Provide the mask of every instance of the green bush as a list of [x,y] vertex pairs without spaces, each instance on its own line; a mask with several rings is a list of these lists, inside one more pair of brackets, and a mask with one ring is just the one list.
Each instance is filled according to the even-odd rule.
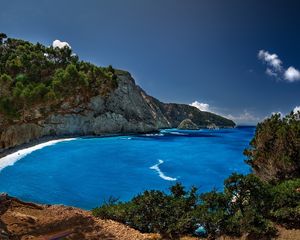
[[271,188],[272,200],[270,215],[276,221],[288,227],[295,227],[300,228],[300,179],[294,179],[292,180],[288,180],[280,183],[276,185]]
[[229,215],[228,208],[228,200],[224,194],[214,190],[211,192],[200,195],[201,202],[200,203],[193,212],[193,214],[195,217],[195,223],[199,224],[205,228],[210,238],[214,238],[220,234],[225,233],[226,221]]
[[286,179],[292,179],[290,178],[300,177],[300,149],[299,145],[300,139],[300,113],[293,113],[283,117],[279,114],[276,114],[265,120],[257,125],[255,136],[250,143],[250,147],[243,152],[248,158],[246,162],[253,168],[255,174],[259,176],[262,179],[270,182],[274,182]]
[[[248,175],[233,174],[229,178],[225,180],[224,192],[213,191],[198,195],[194,187],[189,191],[185,191],[184,187],[178,183],[170,188],[170,194],[155,190],[145,192],[135,197],[130,202],[115,202],[108,204],[106,203],[99,207],[94,209],[93,213],[96,217],[112,219],[129,225],[134,228],[144,232],[155,232],[160,234],[165,239],[177,239],[181,236],[186,235],[195,235],[195,231],[199,226],[203,226],[209,238],[215,238],[221,235],[240,236],[246,233],[256,238],[271,237],[276,236],[276,230],[272,222],[276,220],[273,213],[275,209],[280,210],[279,206],[275,204],[272,200],[274,189],[280,189],[280,186],[274,186],[264,183],[252,174]],[[282,198],[289,198],[289,193],[282,191]],[[298,198],[292,198],[290,202],[297,206]],[[295,215],[289,215],[290,218]]]
[[98,217],[113,219],[127,224],[143,232],[156,232],[161,234],[166,239],[173,238],[171,239],[177,238],[182,234],[187,234],[196,230],[196,223],[192,211],[195,209],[197,200],[196,189],[192,188],[189,192],[185,192],[183,187],[181,184],[177,184],[171,188],[171,194],[169,195],[157,190],[147,191],[135,197],[129,203],[121,203],[121,202],[110,204],[105,203],[100,207],[94,209],[93,214]]
[[42,114],[49,115],[49,109],[55,109],[64,101],[75,101],[73,96],[81,96],[85,99],[90,96],[100,94],[104,91],[107,96],[118,84],[114,69],[110,66],[107,68],[98,67],[90,63],[79,61],[78,56],[74,55],[69,47],[61,48],[46,47],[38,43],[34,44],[22,40],[7,38],[6,35],[1,33],[0,36],[0,82],[1,86],[0,93],[0,113],[2,120],[2,124],[12,118],[16,120],[26,119],[27,122],[30,121],[30,110],[35,110],[41,108],[45,109]]

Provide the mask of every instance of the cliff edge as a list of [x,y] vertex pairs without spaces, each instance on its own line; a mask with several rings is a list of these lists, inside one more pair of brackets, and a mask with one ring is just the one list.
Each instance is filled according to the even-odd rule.
[[84,61],[80,61],[77,55],[73,54],[71,49],[67,47],[60,48],[48,47],[17,39],[6,38],[0,40],[0,154],[11,148],[37,140],[43,137],[57,138],[59,137],[113,134],[153,132],[163,128],[170,128],[177,127],[182,120],[189,118],[201,128],[213,123],[220,127],[231,127],[235,126],[234,122],[211,113],[201,111],[194,107],[183,104],[163,103],[147,94],[136,84],[130,73],[115,69],[111,66],[105,67],[100,67]]

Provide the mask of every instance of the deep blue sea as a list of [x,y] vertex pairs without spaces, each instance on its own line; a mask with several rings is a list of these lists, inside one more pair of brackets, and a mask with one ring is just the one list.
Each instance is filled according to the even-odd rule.
[[178,181],[189,187],[193,185],[199,188],[200,193],[215,188],[222,190],[223,182],[232,172],[247,173],[251,170],[244,162],[243,150],[247,147],[254,134],[255,127],[238,127],[233,129],[183,131],[175,129],[163,130],[158,134],[152,134],[98,138],[80,138],[70,141],[57,142],[23,155],[18,152],[18,159],[13,161],[8,155],[0,171],[0,192],[6,192],[27,201],[32,201],[42,203],[71,205],[87,209],[93,208],[101,204],[111,196],[118,197],[122,200],[128,200],[137,194],[148,189],[158,189],[166,191],[173,184]]

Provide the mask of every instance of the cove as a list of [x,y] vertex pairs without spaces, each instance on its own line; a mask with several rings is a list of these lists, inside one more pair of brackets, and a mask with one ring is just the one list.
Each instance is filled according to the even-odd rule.
[[139,135],[96,138],[83,138],[69,139],[65,141],[57,141],[41,147],[37,147],[23,155],[10,155],[5,159],[6,165],[0,158],[0,192],[5,192],[26,201],[51,204],[62,204],[79,207],[86,209],[91,209],[108,200],[110,196],[117,197],[125,201],[145,190],[154,189],[167,191],[169,187],[177,181],[182,182],[186,187],[194,186],[198,187],[200,192],[210,191],[213,187],[222,191],[223,181],[233,172],[248,173],[250,168],[244,162],[243,150],[247,147],[254,134],[255,127],[239,127],[231,129],[207,130],[190,131],[174,129],[162,130],[156,134],[143,134]]

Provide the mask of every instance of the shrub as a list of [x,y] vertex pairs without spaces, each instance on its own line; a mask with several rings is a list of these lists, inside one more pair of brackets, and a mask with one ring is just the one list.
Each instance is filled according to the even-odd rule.
[[156,232],[161,234],[166,239],[173,238],[171,239],[177,238],[182,234],[187,234],[195,231],[197,229],[195,219],[192,213],[196,206],[197,197],[195,188],[192,188],[189,192],[185,192],[183,187],[181,184],[177,184],[171,188],[171,194],[169,195],[157,190],[147,191],[133,198],[130,202],[126,203],[121,202],[110,204],[104,203],[101,207],[93,209],[93,214],[98,217],[113,219],[127,224],[143,232]]
[[300,113],[292,113],[282,118],[280,114],[276,114],[265,120],[257,125],[255,136],[250,143],[250,147],[243,152],[248,158],[246,162],[253,168],[255,174],[259,176],[262,179],[268,181],[276,181],[298,177],[300,176],[300,150],[299,146],[300,138]]
[[280,183],[276,185],[271,188],[272,200],[270,215],[276,221],[288,227],[300,227],[300,179],[294,179],[292,180],[288,180]]
[[[116,88],[118,84],[117,77],[112,66],[105,68],[98,67],[90,63],[79,61],[78,57],[72,53],[72,49],[68,48],[61,48],[46,47],[39,43],[35,44],[22,40],[7,38],[5,34],[0,35],[0,70],[1,74],[0,79],[1,86],[0,93],[1,108],[0,109],[2,123],[4,123],[13,116],[12,112],[18,113],[20,118],[14,120],[20,120],[25,119],[29,122],[33,116],[29,113],[37,107],[43,107],[45,115],[49,114],[50,109],[57,109],[57,106],[61,105],[62,101],[75,101],[74,96],[78,95],[85,99],[100,93],[104,88],[106,96],[110,94],[112,90]],[[13,109],[11,112],[8,108]],[[68,105],[72,106],[72,102]],[[48,102],[45,100],[52,100]]]

